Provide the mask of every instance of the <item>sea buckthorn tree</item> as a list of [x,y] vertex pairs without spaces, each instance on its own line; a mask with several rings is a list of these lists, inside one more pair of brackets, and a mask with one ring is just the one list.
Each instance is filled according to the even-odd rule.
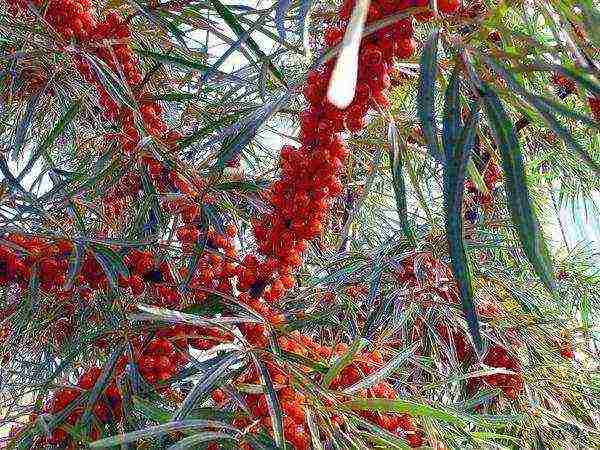
[[288,0],[238,3],[215,0],[0,0],[0,436],[3,449],[139,448],[151,449],[361,449],[600,448],[600,381],[597,325],[600,285],[594,247],[570,244],[559,212],[597,194],[600,174],[600,13],[591,0],[488,1],[430,0]]

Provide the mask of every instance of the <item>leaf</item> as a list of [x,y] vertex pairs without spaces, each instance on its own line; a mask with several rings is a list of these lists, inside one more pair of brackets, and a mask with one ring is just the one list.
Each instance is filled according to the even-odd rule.
[[305,356],[283,350],[281,352],[281,359],[285,359],[297,364],[300,364],[310,368],[315,371],[324,374],[326,374],[329,369],[327,365],[317,362]]
[[284,40],[286,36],[285,23],[285,18],[291,6],[292,0],[278,0],[276,9],[275,14],[275,21],[276,25],[279,35]]
[[261,383],[265,390],[265,396],[271,420],[271,425],[273,430],[275,442],[279,447],[284,448],[285,446],[285,440],[283,426],[283,413],[269,373],[264,363],[258,359],[256,355],[252,352],[251,356],[254,363],[260,376]]
[[247,123],[244,127],[223,146],[214,167],[215,170],[221,170],[225,167],[227,162],[236,157],[250,142],[256,135],[260,127],[271,117],[289,101],[291,95],[291,91],[287,91],[277,99],[263,106],[259,114]]
[[[218,0],[209,0],[215,9],[217,13],[237,36],[240,37],[244,35],[245,31],[232,12]],[[261,61],[266,61],[270,72],[273,76],[285,86],[284,78],[280,71],[275,67],[269,57],[263,52],[255,41],[250,37],[248,37],[247,42],[249,47]]]
[[402,171],[402,152],[400,146],[400,137],[395,124],[392,120],[389,125],[388,134],[388,139],[390,143],[390,160],[392,176],[392,180],[396,202],[396,206],[399,220],[405,237],[408,239],[412,246],[416,245],[415,235],[408,220],[407,210],[406,189],[404,177]]
[[177,411],[173,415],[172,421],[178,421],[185,418],[197,404],[200,404],[204,397],[208,392],[218,381],[222,381],[227,373],[232,371],[232,367],[242,360],[239,353],[235,352],[231,352],[227,357],[220,361],[218,365],[205,375],[205,377],[199,380],[189,393]]
[[137,111],[138,107],[135,101],[130,95],[129,89],[125,82],[116,75],[104,61],[94,55],[85,52],[84,56],[96,75],[98,79],[114,101],[119,105],[126,105],[133,111]]
[[[512,74],[504,66],[485,56],[481,57],[492,67],[502,78],[508,82],[510,86],[533,106],[543,118],[548,125],[571,149],[575,151],[584,162],[589,165],[596,175],[600,176],[600,164],[592,159],[588,152],[574,139],[572,135],[555,117],[551,111],[551,107],[564,114],[569,110],[563,106],[542,97],[535,96],[528,92],[520,85]],[[598,125],[591,122],[596,128]]]
[[460,69],[458,64],[456,64],[448,84],[445,94],[442,140],[444,151],[447,159],[453,152],[454,146],[460,135],[462,124],[460,105],[460,76]]
[[178,28],[174,23],[164,17],[166,11],[157,10],[156,14],[154,8],[136,0],[133,0],[133,2],[147,19],[160,28],[168,30],[166,34],[170,34],[185,48],[187,48],[185,33]]
[[123,434],[116,436],[109,437],[95,441],[88,445],[92,448],[102,448],[125,444],[146,438],[159,436],[175,432],[179,432],[188,430],[206,428],[223,428],[233,430],[237,429],[226,423],[212,420],[185,420],[178,422],[171,422]]
[[418,116],[419,116],[421,128],[432,156],[439,162],[443,162],[443,155],[438,138],[438,129],[435,116],[434,102],[435,98],[435,83],[437,75],[437,52],[439,32],[437,29],[429,37],[424,45],[420,61],[420,70],[419,85],[417,97]]
[[352,344],[346,351],[346,352],[337,359],[330,368],[323,378],[321,386],[328,387],[344,368],[349,365],[357,354],[369,344],[369,340],[362,338],[357,338]]
[[74,253],[71,255],[70,260],[68,272],[67,276],[63,290],[68,291],[73,287],[73,283],[75,279],[81,268],[85,254],[85,246],[79,242],[75,242],[73,248],[74,246]]
[[261,191],[269,185],[266,181],[258,180],[253,181],[255,182],[245,181],[241,181],[225,182],[214,185],[213,188],[218,191],[223,191],[234,190],[243,192],[247,192],[256,193]]
[[152,51],[134,47],[133,51],[139,55],[148,57],[160,62],[164,63],[178,66],[182,68],[189,68],[201,71],[203,72],[211,68],[210,66],[179,56]]
[[400,439],[385,429],[380,427],[361,417],[352,417],[351,420],[358,423],[361,428],[365,428],[370,431],[367,433],[360,433],[365,437],[370,440],[378,443],[387,449],[396,449],[407,450],[411,448],[401,439]]
[[230,317],[223,316],[215,317],[202,317],[177,311],[140,304],[137,308],[147,313],[145,314],[134,315],[130,316],[130,320],[138,320],[161,321],[173,323],[183,323],[198,326],[214,326],[239,323],[255,322],[261,322],[252,318]]
[[460,295],[462,310],[465,316],[471,336],[479,353],[483,351],[483,346],[479,328],[479,324],[474,304],[470,270],[464,246],[463,235],[463,217],[462,212],[465,174],[465,169],[473,146],[479,105],[475,104],[472,109],[468,121],[464,126],[456,143],[448,147],[446,153],[446,163],[443,174],[444,180],[445,225],[451,263],[451,267]]
[[211,133],[220,128],[220,126],[230,124],[236,121],[243,112],[236,112],[231,114],[220,119],[214,121],[203,127],[189,136],[183,138],[179,143],[179,148],[182,150],[189,146],[193,143],[207,136]]
[[33,153],[26,165],[17,177],[18,182],[22,180],[24,176],[28,174],[38,159],[54,142],[62,133],[67,126],[71,123],[79,111],[82,102],[80,99],[72,102],[68,109],[61,117],[50,132]]
[[415,349],[420,345],[418,342],[402,351],[397,355],[383,367],[377,371],[365,377],[361,380],[353,385],[345,389],[343,393],[352,394],[371,387],[379,383],[387,378],[391,375],[410,357],[414,355]]
[[313,414],[309,406],[305,406],[304,410],[305,418],[311,437],[312,445],[315,450],[323,450],[324,448],[320,436],[318,427],[314,419]]
[[23,119],[20,122],[16,130],[14,144],[12,154],[12,160],[14,161],[18,158],[23,146],[27,132],[35,114],[37,106],[42,95],[41,92],[31,97],[27,105]]
[[142,415],[152,421],[161,423],[166,423],[170,421],[171,416],[171,412],[166,409],[158,407],[151,401],[135,396],[134,396],[132,400],[135,407]]
[[96,244],[91,248],[94,256],[105,272],[109,281],[114,289],[118,289],[118,276],[119,274],[126,278],[129,278],[129,272],[122,259],[118,254],[105,245],[100,244]]
[[307,22],[309,22],[309,13],[314,0],[299,0],[299,8],[297,16],[297,25],[298,33],[301,37],[304,49],[307,55],[309,54],[310,50],[308,39],[308,31]]
[[553,277],[552,262],[536,216],[533,209],[525,177],[525,172],[522,152],[512,124],[501,103],[496,93],[484,84],[482,98],[486,111],[493,136],[502,156],[502,164],[505,177],[505,187],[507,194],[510,213],[524,251],[538,276],[549,291],[553,290],[555,285]]
[[238,441],[240,438],[239,434],[228,433],[208,431],[193,435],[183,439],[177,443],[173,445],[169,446],[167,450],[173,450],[196,449],[201,448],[197,445],[199,444],[210,441],[231,440]]
[[580,0],[575,3],[582,9],[583,13],[581,16],[583,23],[590,38],[596,47],[596,48],[600,47],[600,13],[592,0]]
[[166,92],[162,94],[154,94],[151,98],[158,101],[168,101],[177,102],[190,100],[194,100],[198,98],[198,94],[179,92]]
[[102,370],[93,388],[89,392],[84,412],[79,421],[79,422],[85,426],[89,424],[92,417],[92,411],[100,396],[104,391],[109,382],[111,376],[119,358],[123,352],[124,348],[124,345],[119,345],[114,349]]
[[366,398],[353,400],[343,403],[339,408],[347,410],[358,410],[388,412],[393,412],[415,416],[426,417],[458,425],[462,427],[466,426],[465,420],[456,413],[451,413],[450,408],[446,407],[443,409],[433,407],[429,405],[408,400],[393,400],[374,398]]
[[[239,35],[237,41],[229,45],[227,49],[207,71],[202,76],[197,84],[197,86],[203,87],[208,80],[217,72],[219,67],[226,61],[229,56],[235,52],[250,39],[251,33],[264,24],[269,14],[263,14],[260,15],[259,19],[253,22],[248,30]],[[263,66],[268,72],[268,64],[263,64]]]
[[[481,192],[485,194],[489,193],[488,189],[482,176],[472,159],[469,159],[466,168],[466,172],[469,177],[470,181],[472,181],[476,188]],[[477,138],[477,136],[474,137]]]
[[194,243],[193,253],[189,259],[186,270],[186,275],[182,280],[179,287],[179,292],[186,292],[189,288],[189,286],[198,266],[200,259],[204,252],[208,241],[208,226],[206,217],[203,208],[201,215],[201,220],[200,229],[201,235],[199,238],[199,242]]

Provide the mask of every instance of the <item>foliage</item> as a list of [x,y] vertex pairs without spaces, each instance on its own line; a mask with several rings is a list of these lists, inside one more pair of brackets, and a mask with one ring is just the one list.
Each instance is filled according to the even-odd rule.
[[[600,85],[598,8],[591,2],[421,2],[371,1],[365,28],[345,24],[370,2],[302,0],[238,4],[216,0],[146,1],[0,0],[0,173],[0,402],[2,438],[8,448],[217,448],[585,448],[599,448],[600,381],[597,322],[600,286],[594,251],[582,245],[569,249],[551,238],[556,209],[597,194],[600,168]],[[330,80],[337,61],[345,74],[357,73],[352,104],[342,111],[330,105],[331,98],[349,87]],[[362,35],[356,54],[341,49]]]

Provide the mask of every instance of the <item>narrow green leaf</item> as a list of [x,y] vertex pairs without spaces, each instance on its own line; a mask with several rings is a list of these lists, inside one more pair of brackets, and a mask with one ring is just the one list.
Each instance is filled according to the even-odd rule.
[[211,67],[206,65],[199,62],[195,61],[179,56],[148,50],[143,49],[134,47],[133,50],[139,55],[145,56],[157,61],[161,62],[166,64],[175,65],[182,68],[189,68],[201,71],[206,71]]
[[220,380],[222,381],[228,373],[233,373],[233,366],[242,361],[238,352],[232,352],[225,358],[203,378],[196,383],[179,408],[173,415],[172,421],[178,421],[184,419],[196,405],[200,404],[204,397],[215,384]]
[[414,416],[426,417],[461,426],[467,426],[465,421],[458,413],[452,414],[450,409],[446,407],[443,409],[433,407],[425,404],[407,400],[393,400],[374,398],[367,398],[353,400],[345,403],[340,406],[341,409],[352,410],[358,410],[402,413]]
[[397,211],[400,223],[405,236],[414,247],[416,244],[415,236],[408,220],[405,180],[402,171],[402,153],[399,133],[393,121],[389,123],[388,138],[390,142],[390,160],[392,176],[392,181],[395,195]]
[[99,80],[114,101],[120,105],[126,105],[133,111],[137,111],[138,107],[135,100],[131,96],[128,87],[125,83],[125,81],[120,79],[103,60],[86,52],[85,57],[93,69]]
[[119,345],[114,349],[103,368],[93,388],[89,392],[83,415],[80,418],[79,422],[85,426],[89,425],[92,417],[92,411],[100,396],[104,391],[109,382],[116,364],[124,349],[124,345]]
[[281,352],[281,359],[287,360],[296,364],[300,364],[310,368],[317,372],[324,374],[328,372],[329,368],[327,365],[314,361],[307,357],[283,350]]
[[237,441],[241,438],[239,434],[208,431],[207,431],[196,434],[183,439],[177,443],[168,447],[167,450],[173,450],[198,449],[200,443],[207,442],[229,440]]
[[242,152],[245,147],[249,144],[256,135],[261,126],[289,101],[291,95],[291,91],[287,91],[275,100],[263,106],[256,116],[246,123],[238,133],[225,142],[214,166],[214,170],[222,170],[225,166],[227,162]]
[[496,93],[484,84],[483,100],[491,129],[496,143],[501,153],[503,170],[506,180],[505,184],[512,221],[516,227],[520,241],[529,260],[537,274],[548,290],[553,291],[555,283],[553,277],[552,262],[536,216],[534,212],[527,186],[522,152],[511,121],[507,114]]
[[319,430],[314,418],[310,406],[305,406],[304,410],[306,422],[308,426],[311,437],[311,441],[314,449],[317,450],[323,450],[324,448],[320,436]]
[[454,146],[460,135],[462,124],[460,105],[460,69],[458,64],[456,64],[448,84],[445,95],[442,141],[445,155],[447,159],[453,156]]
[[439,31],[435,30],[429,37],[424,45],[420,61],[420,72],[419,85],[417,99],[418,114],[420,121],[420,125],[432,156],[439,162],[443,162],[443,155],[438,138],[438,129],[435,116],[434,99],[435,101],[435,84],[438,70],[437,65],[437,55]]
[[471,336],[479,353],[483,351],[483,346],[479,328],[479,324],[474,305],[470,271],[467,257],[464,246],[462,206],[463,202],[465,171],[472,150],[478,117],[479,104],[475,104],[467,122],[464,126],[458,139],[447,152],[447,159],[443,174],[444,182],[445,222],[447,239],[453,275],[458,287],[463,312],[467,322]]
[[[238,37],[242,37],[246,32],[234,15],[229,9],[218,0],[209,0],[215,9],[217,13],[227,24]],[[255,41],[249,36],[246,41],[249,47],[261,61],[266,61],[271,74],[285,86],[284,76],[281,73],[273,64],[267,55],[263,52]]]
[[198,95],[196,94],[180,92],[167,92],[160,94],[155,94],[150,97],[154,100],[173,102],[179,102],[183,101],[194,100],[198,98]]
[[261,191],[269,185],[265,182],[260,180],[253,181],[255,182],[245,181],[225,182],[217,184],[214,187],[215,190],[221,191],[234,190],[244,192],[249,192],[256,193]]
[[212,122],[203,127],[189,136],[185,137],[179,142],[179,146],[182,150],[189,146],[195,142],[200,140],[221,127],[229,125],[237,120],[242,113],[243,112],[235,112]]
[[380,369],[372,374],[367,376],[358,382],[344,390],[345,393],[352,394],[368,388],[379,383],[387,378],[391,375],[409,358],[414,355],[416,348],[421,344],[415,343],[402,351],[384,366]]
[[264,363],[258,359],[254,352],[251,356],[255,366],[259,373],[262,385],[265,390],[265,396],[271,420],[272,427],[276,444],[281,448],[285,448],[285,440],[283,426],[283,413],[269,373]]
[[278,33],[281,38],[285,39],[286,35],[285,24],[285,19],[288,12],[291,6],[292,0],[278,0],[277,4],[275,16],[275,21]]
[[72,102],[68,109],[61,117],[50,132],[33,153],[31,157],[17,178],[18,182],[22,180],[24,176],[28,174],[40,156],[47,151],[47,150],[62,133],[67,126],[71,123],[77,114],[81,106],[82,100],[77,100]]
[[109,281],[114,289],[118,289],[118,276],[119,274],[126,278],[129,278],[129,272],[122,259],[118,254],[105,245],[99,244],[95,244],[92,249],[94,256],[105,272]]
[[15,131],[15,136],[13,148],[11,156],[13,161],[19,157],[24,144],[29,127],[34,117],[39,101],[43,94],[40,92],[30,98],[26,107],[23,119],[19,123]]
[[212,420],[186,420],[178,422],[171,422],[164,424],[150,427],[140,430],[106,438],[95,441],[88,445],[92,448],[103,448],[130,443],[141,439],[159,436],[175,432],[206,428],[221,428],[235,430],[237,429],[226,423]]
[[594,4],[593,0],[580,0],[575,3],[581,8],[583,12],[582,16],[583,22],[587,32],[590,37],[596,48],[600,47],[600,12]]
[[76,277],[80,270],[85,254],[85,247],[83,244],[76,242],[74,245],[74,253],[71,255],[70,260],[68,272],[63,290],[70,290]]
[[[600,176],[600,164],[592,159],[588,152],[574,139],[572,135],[555,117],[552,113],[551,108],[557,109],[561,113],[565,114],[568,109],[548,99],[533,95],[523,88],[517,81],[513,75],[501,64],[486,56],[482,56],[486,63],[492,67],[502,78],[508,82],[510,86],[536,109],[548,125],[571,149],[575,151],[578,155],[596,174]],[[594,127],[599,127],[595,123]]]
[[169,422],[171,417],[171,412],[166,409],[157,407],[154,403],[148,400],[135,396],[133,398],[133,402],[135,409],[141,413],[145,417],[152,421],[163,423]]
[[466,172],[470,179],[478,190],[486,195],[488,193],[488,189],[482,176],[472,159],[469,159],[466,168]]

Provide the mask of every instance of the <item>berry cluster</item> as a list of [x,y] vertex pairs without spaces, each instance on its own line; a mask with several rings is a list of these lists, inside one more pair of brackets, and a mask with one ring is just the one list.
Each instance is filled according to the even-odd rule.
[[577,90],[577,86],[575,82],[567,78],[559,73],[555,72],[552,76],[551,80],[554,85],[557,89],[559,94],[566,97],[568,95],[575,93]]
[[[291,376],[274,363],[269,361],[266,368],[278,392],[278,397],[284,417],[284,433],[286,440],[293,444],[295,450],[311,449],[309,432],[304,410],[309,404],[307,397],[291,385]],[[347,345],[341,343],[333,349],[316,343],[311,339],[296,331],[285,337],[280,337],[278,341],[281,349],[290,353],[326,363],[331,359],[339,357],[348,349]],[[331,390],[343,390],[376,371],[384,362],[380,351],[360,353],[352,363],[345,367],[331,383]],[[362,417],[392,433],[403,435],[411,447],[418,447],[422,445],[423,439],[408,415],[382,414],[370,412],[360,412]],[[249,393],[244,395],[244,399],[252,414],[252,419],[241,414],[233,421],[237,427],[248,427],[259,418],[258,424],[252,425],[264,428],[269,434],[273,433],[266,397],[262,394]],[[357,394],[363,397],[394,399],[397,394],[394,388],[387,382],[381,382],[363,391]],[[259,376],[252,368],[239,377],[238,382],[244,384],[259,384]],[[221,406],[230,400],[224,391],[217,389],[212,394],[213,400]],[[329,421],[339,426],[344,426],[344,417],[332,411],[329,415]],[[321,375],[306,373],[317,381]],[[324,406],[333,407],[333,402],[328,400]],[[251,449],[250,445],[242,448]]]
[[515,374],[502,374],[502,373],[484,376],[470,379],[468,383],[468,388],[472,393],[482,386],[500,388],[507,397],[514,399],[518,396],[523,389],[523,379],[521,373],[521,369],[517,361],[512,357],[508,353],[504,347],[497,345],[493,345],[488,350],[482,362],[490,367],[503,368],[515,372]]
[[558,347],[561,355],[564,359],[568,359],[570,360],[574,359],[575,355],[573,346],[572,342],[568,339],[563,339],[558,342]]
[[[166,381],[174,375],[179,372],[180,368],[185,366],[189,360],[186,355],[188,344],[186,337],[180,337],[172,341],[164,337],[156,337],[150,341],[143,351],[141,356],[138,361],[139,369],[144,378],[149,384],[153,384]],[[161,336],[170,335],[180,331],[167,329],[160,332]]]
[[598,123],[600,123],[600,97],[589,97],[588,100],[589,106],[593,116]]
[[[121,417],[122,413],[121,405],[122,401],[122,396],[115,382],[111,381],[103,392],[98,401],[93,405],[92,412],[95,420],[89,435],[90,439],[98,439],[101,434],[100,426],[113,420],[117,420]],[[101,373],[101,369],[95,367],[88,370],[79,377],[76,387],[67,387],[56,391],[52,399],[44,408],[44,413],[56,414],[61,412],[77,399],[93,389]],[[66,443],[69,439],[69,435],[64,428],[60,427],[53,430],[50,436],[43,439],[40,444],[46,443],[52,445],[58,445]],[[64,423],[74,427],[83,415],[85,402],[72,410]],[[35,420],[35,416],[31,416],[31,421]]]
[[[577,92],[577,84],[572,80],[559,73],[554,72],[552,76],[552,82],[557,89],[558,95],[562,98],[564,98],[576,92]],[[588,96],[588,103],[593,116],[596,121],[600,123],[600,97],[592,96]]]
[[[388,106],[387,92],[391,84],[389,75],[394,57],[404,59],[412,55],[416,46],[413,36],[413,22],[411,17],[396,22],[363,39],[359,51],[358,79],[354,100],[346,109],[340,110],[327,101],[326,93],[334,62],[330,61],[321,69],[308,74],[304,94],[309,106],[300,119],[300,147],[284,146],[281,152],[282,177],[273,184],[267,194],[274,211],[254,223],[254,231],[259,251],[267,260],[257,265],[257,276],[250,270],[247,283],[251,296],[257,297],[267,290],[269,300],[276,300],[280,295],[280,288],[273,293],[268,288],[279,280],[287,288],[285,281],[289,280],[291,272],[299,266],[307,242],[318,236],[322,231],[333,200],[342,192],[341,174],[349,151],[340,136],[343,131],[357,132],[365,128],[367,112],[372,108],[384,108]],[[324,40],[327,47],[338,44],[341,40],[347,23],[354,7],[354,0],[348,0],[339,12],[339,23],[328,28]],[[385,16],[398,13],[409,7],[408,3],[385,1],[372,1],[367,18],[367,23],[379,20]],[[440,10],[446,13],[454,13],[458,7],[458,2],[450,0],[441,3]],[[416,6],[428,6],[427,2],[423,1]],[[258,285],[260,289],[250,289]]]
[[453,347],[455,351],[457,360],[462,363],[470,361],[474,354],[473,349],[464,332],[458,328],[449,326],[441,323],[436,326],[436,332],[449,347]]

